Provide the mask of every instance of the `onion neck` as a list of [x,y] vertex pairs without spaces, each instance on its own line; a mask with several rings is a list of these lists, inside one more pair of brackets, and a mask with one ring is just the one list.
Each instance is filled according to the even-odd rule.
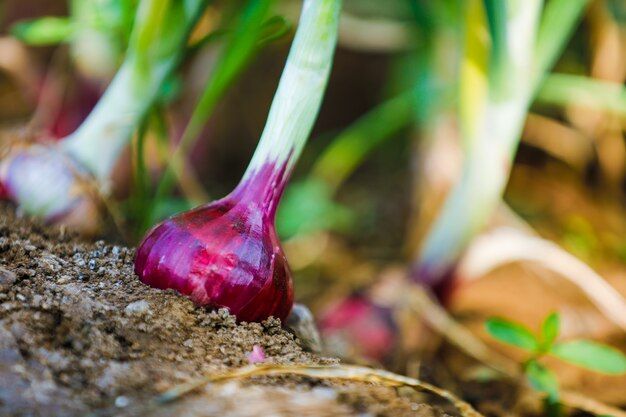
[[300,155],[316,119],[328,80],[336,44],[341,0],[306,0],[303,6],[299,24],[290,52],[271,106],[266,124],[259,143],[240,185],[234,193],[244,199],[252,199],[260,205],[266,216],[272,220],[286,184]]

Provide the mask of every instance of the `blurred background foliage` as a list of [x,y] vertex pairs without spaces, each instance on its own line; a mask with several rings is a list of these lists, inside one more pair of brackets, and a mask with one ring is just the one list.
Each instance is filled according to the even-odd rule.
[[[297,296],[319,313],[355,293],[378,294],[372,288],[394,280],[417,255],[450,190],[458,179],[471,143],[464,134],[480,106],[482,83],[513,86],[519,81],[511,68],[495,69],[506,54],[506,34],[496,3],[456,0],[344,0],[339,45],[326,96],[314,131],[281,204],[276,222],[296,277]],[[228,193],[238,182],[256,145],[284,62],[301,2],[294,0],[254,1],[214,0],[196,26],[182,66],[163,86],[159,99],[114,173],[115,192],[109,202],[110,238],[133,243],[159,219]],[[573,17],[572,36],[556,56],[554,68],[538,85],[536,97],[530,101],[521,138],[512,138],[514,158],[504,200],[521,221],[601,272],[622,294],[626,294],[626,216],[626,147],[623,139],[626,126],[626,2],[622,0],[567,1],[536,50],[549,49],[557,31],[566,31],[567,14],[581,10],[581,19]],[[0,5],[0,126],[7,136],[24,130],[39,131],[58,138],[72,131],[90,111],[122,60],[133,22],[134,0],[4,0]],[[553,282],[528,284],[533,270],[515,266],[492,272],[492,278],[472,285],[447,307],[476,326],[488,314],[507,314],[530,325],[539,323],[549,310],[562,309],[563,332],[609,338],[626,344],[623,333],[587,306],[572,289],[559,292]],[[488,79],[465,80],[468,63],[490,68]],[[485,6],[483,21],[469,13],[473,3]],[[416,346],[410,336],[401,343],[408,353]],[[595,393],[608,399],[613,390]],[[410,323],[408,334],[419,331]],[[483,50],[489,38],[490,54]]]

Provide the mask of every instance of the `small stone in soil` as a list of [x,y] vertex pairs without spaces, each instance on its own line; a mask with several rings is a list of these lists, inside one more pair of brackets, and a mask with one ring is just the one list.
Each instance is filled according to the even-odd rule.
[[4,268],[0,267],[0,291],[4,292],[8,291],[18,278],[15,273],[11,271]]
[[144,300],[140,300],[134,302],[127,305],[124,312],[128,315],[146,315],[152,313],[148,302]]

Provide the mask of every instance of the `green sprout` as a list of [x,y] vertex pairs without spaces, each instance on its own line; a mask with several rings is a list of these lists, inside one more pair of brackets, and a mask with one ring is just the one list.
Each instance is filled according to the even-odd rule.
[[17,22],[10,28],[12,35],[29,45],[44,46],[63,44],[69,44],[71,53],[76,64],[84,74],[99,79],[107,79],[111,77],[122,61],[124,52],[128,46],[138,0],[68,0],[69,16],[46,16]]
[[619,375],[626,374],[626,356],[615,348],[591,340],[581,339],[565,341],[557,341],[560,329],[560,317],[558,313],[552,313],[544,319],[538,335],[534,334],[526,327],[521,324],[502,318],[492,318],[486,321],[486,330],[494,338],[499,341],[524,350],[530,354],[522,364],[523,372],[532,387],[537,390],[546,394],[546,406],[550,415],[558,415],[559,391],[558,381],[554,373],[540,361],[545,357],[550,356],[555,357],[565,362],[593,371],[609,375]]

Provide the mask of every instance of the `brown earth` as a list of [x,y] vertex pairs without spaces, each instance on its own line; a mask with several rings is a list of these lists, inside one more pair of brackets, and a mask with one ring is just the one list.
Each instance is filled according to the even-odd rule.
[[156,395],[180,383],[213,373],[248,364],[247,355],[255,345],[262,346],[269,362],[289,364],[316,364],[337,362],[305,351],[298,340],[274,318],[261,323],[238,323],[225,311],[212,312],[196,307],[189,301],[173,292],[156,290],[141,284],[133,274],[133,249],[101,242],[85,243],[59,229],[48,228],[17,217],[9,206],[0,208],[0,416],[105,416],[109,415],[246,416],[266,415],[279,416],[437,416],[445,414],[419,394],[356,382],[345,383],[293,377],[265,378],[208,386],[200,392],[183,398],[172,404],[154,408],[153,401]]

